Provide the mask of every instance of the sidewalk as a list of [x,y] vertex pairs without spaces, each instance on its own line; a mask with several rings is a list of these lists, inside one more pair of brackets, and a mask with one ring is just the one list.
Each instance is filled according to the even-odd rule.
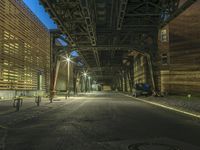
[[25,121],[30,119],[39,117],[42,114],[47,113],[51,111],[55,110],[64,106],[65,105],[71,103],[74,98],[72,97],[68,99],[67,100],[61,97],[56,97],[51,104],[48,98],[42,98],[42,100],[39,107],[37,106],[35,102],[35,98],[24,99],[23,101],[23,105],[22,106],[18,112],[16,112],[16,108],[13,107],[13,102],[12,100],[8,101],[1,101],[0,104],[0,130],[1,130],[5,127],[9,127],[19,122]]
[[[16,108],[13,107],[13,100],[1,100],[0,103],[0,115],[5,115],[3,114],[11,113],[16,111]],[[35,98],[36,97],[24,97],[23,99],[23,103],[21,108],[20,109],[22,110],[34,107],[36,107]],[[42,98],[41,104],[39,105],[45,105],[43,104],[49,103],[49,102],[48,98]]]
[[200,115],[200,97],[191,97],[191,99],[188,99],[187,96],[183,96],[169,95],[171,96],[159,97],[152,97],[154,96],[146,97],[138,97],[149,101],[150,101],[165,105],[171,107],[182,110],[182,111],[186,111]]
[[[148,97],[143,96],[139,96],[136,98],[144,100],[148,102],[152,102],[166,106],[172,108],[177,109],[183,111],[187,111],[185,112],[192,113],[198,115],[200,115],[200,97],[194,96],[192,96],[189,100],[187,96],[171,95],[167,95],[169,96],[159,97],[150,96]],[[134,98],[130,93],[123,93],[130,96]]]

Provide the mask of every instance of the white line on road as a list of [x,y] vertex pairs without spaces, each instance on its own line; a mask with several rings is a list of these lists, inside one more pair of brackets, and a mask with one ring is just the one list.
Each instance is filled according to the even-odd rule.
[[148,101],[143,99],[130,96],[131,95],[121,94],[128,97],[129,97],[133,99],[135,99],[139,101],[143,101],[142,102],[157,106],[170,110],[174,110],[173,111],[188,115],[192,117],[196,117],[196,118],[200,119],[200,115],[186,111],[181,110],[176,108],[164,105],[159,103]]

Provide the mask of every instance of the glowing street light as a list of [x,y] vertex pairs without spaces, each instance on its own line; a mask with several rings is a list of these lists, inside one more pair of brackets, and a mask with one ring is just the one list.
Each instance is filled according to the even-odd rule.
[[70,62],[72,60],[69,58],[70,57],[66,58],[67,62]]

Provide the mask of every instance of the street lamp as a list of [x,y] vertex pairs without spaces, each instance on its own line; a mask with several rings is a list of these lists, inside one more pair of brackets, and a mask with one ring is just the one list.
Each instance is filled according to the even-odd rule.
[[85,84],[85,88],[84,89],[86,94],[87,83],[86,80],[87,82],[87,72],[85,72],[83,73]]
[[65,59],[68,61],[66,62],[70,62],[71,61],[69,57]]
[[90,93],[91,89],[91,77],[89,75],[88,79],[89,81],[88,85],[89,84],[88,86],[89,90]]
[[69,97],[69,87],[70,73],[70,64],[71,60],[70,57],[68,57],[66,58],[67,62],[67,69],[68,67],[67,71],[68,75],[67,76],[67,89],[66,87],[67,91],[67,94],[66,98]]

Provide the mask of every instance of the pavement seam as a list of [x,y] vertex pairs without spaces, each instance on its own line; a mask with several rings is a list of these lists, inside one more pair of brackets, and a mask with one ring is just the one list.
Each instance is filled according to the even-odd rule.
[[185,111],[172,107],[158,103],[149,101],[143,99],[130,96],[131,95],[121,94],[127,97],[129,97],[136,100],[141,101],[145,103],[146,103],[156,106],[170,110],[180,113],[187,115],[191,117],[194,117],[200,119],[200,115],[194,113],[188,112],[190,111]]

